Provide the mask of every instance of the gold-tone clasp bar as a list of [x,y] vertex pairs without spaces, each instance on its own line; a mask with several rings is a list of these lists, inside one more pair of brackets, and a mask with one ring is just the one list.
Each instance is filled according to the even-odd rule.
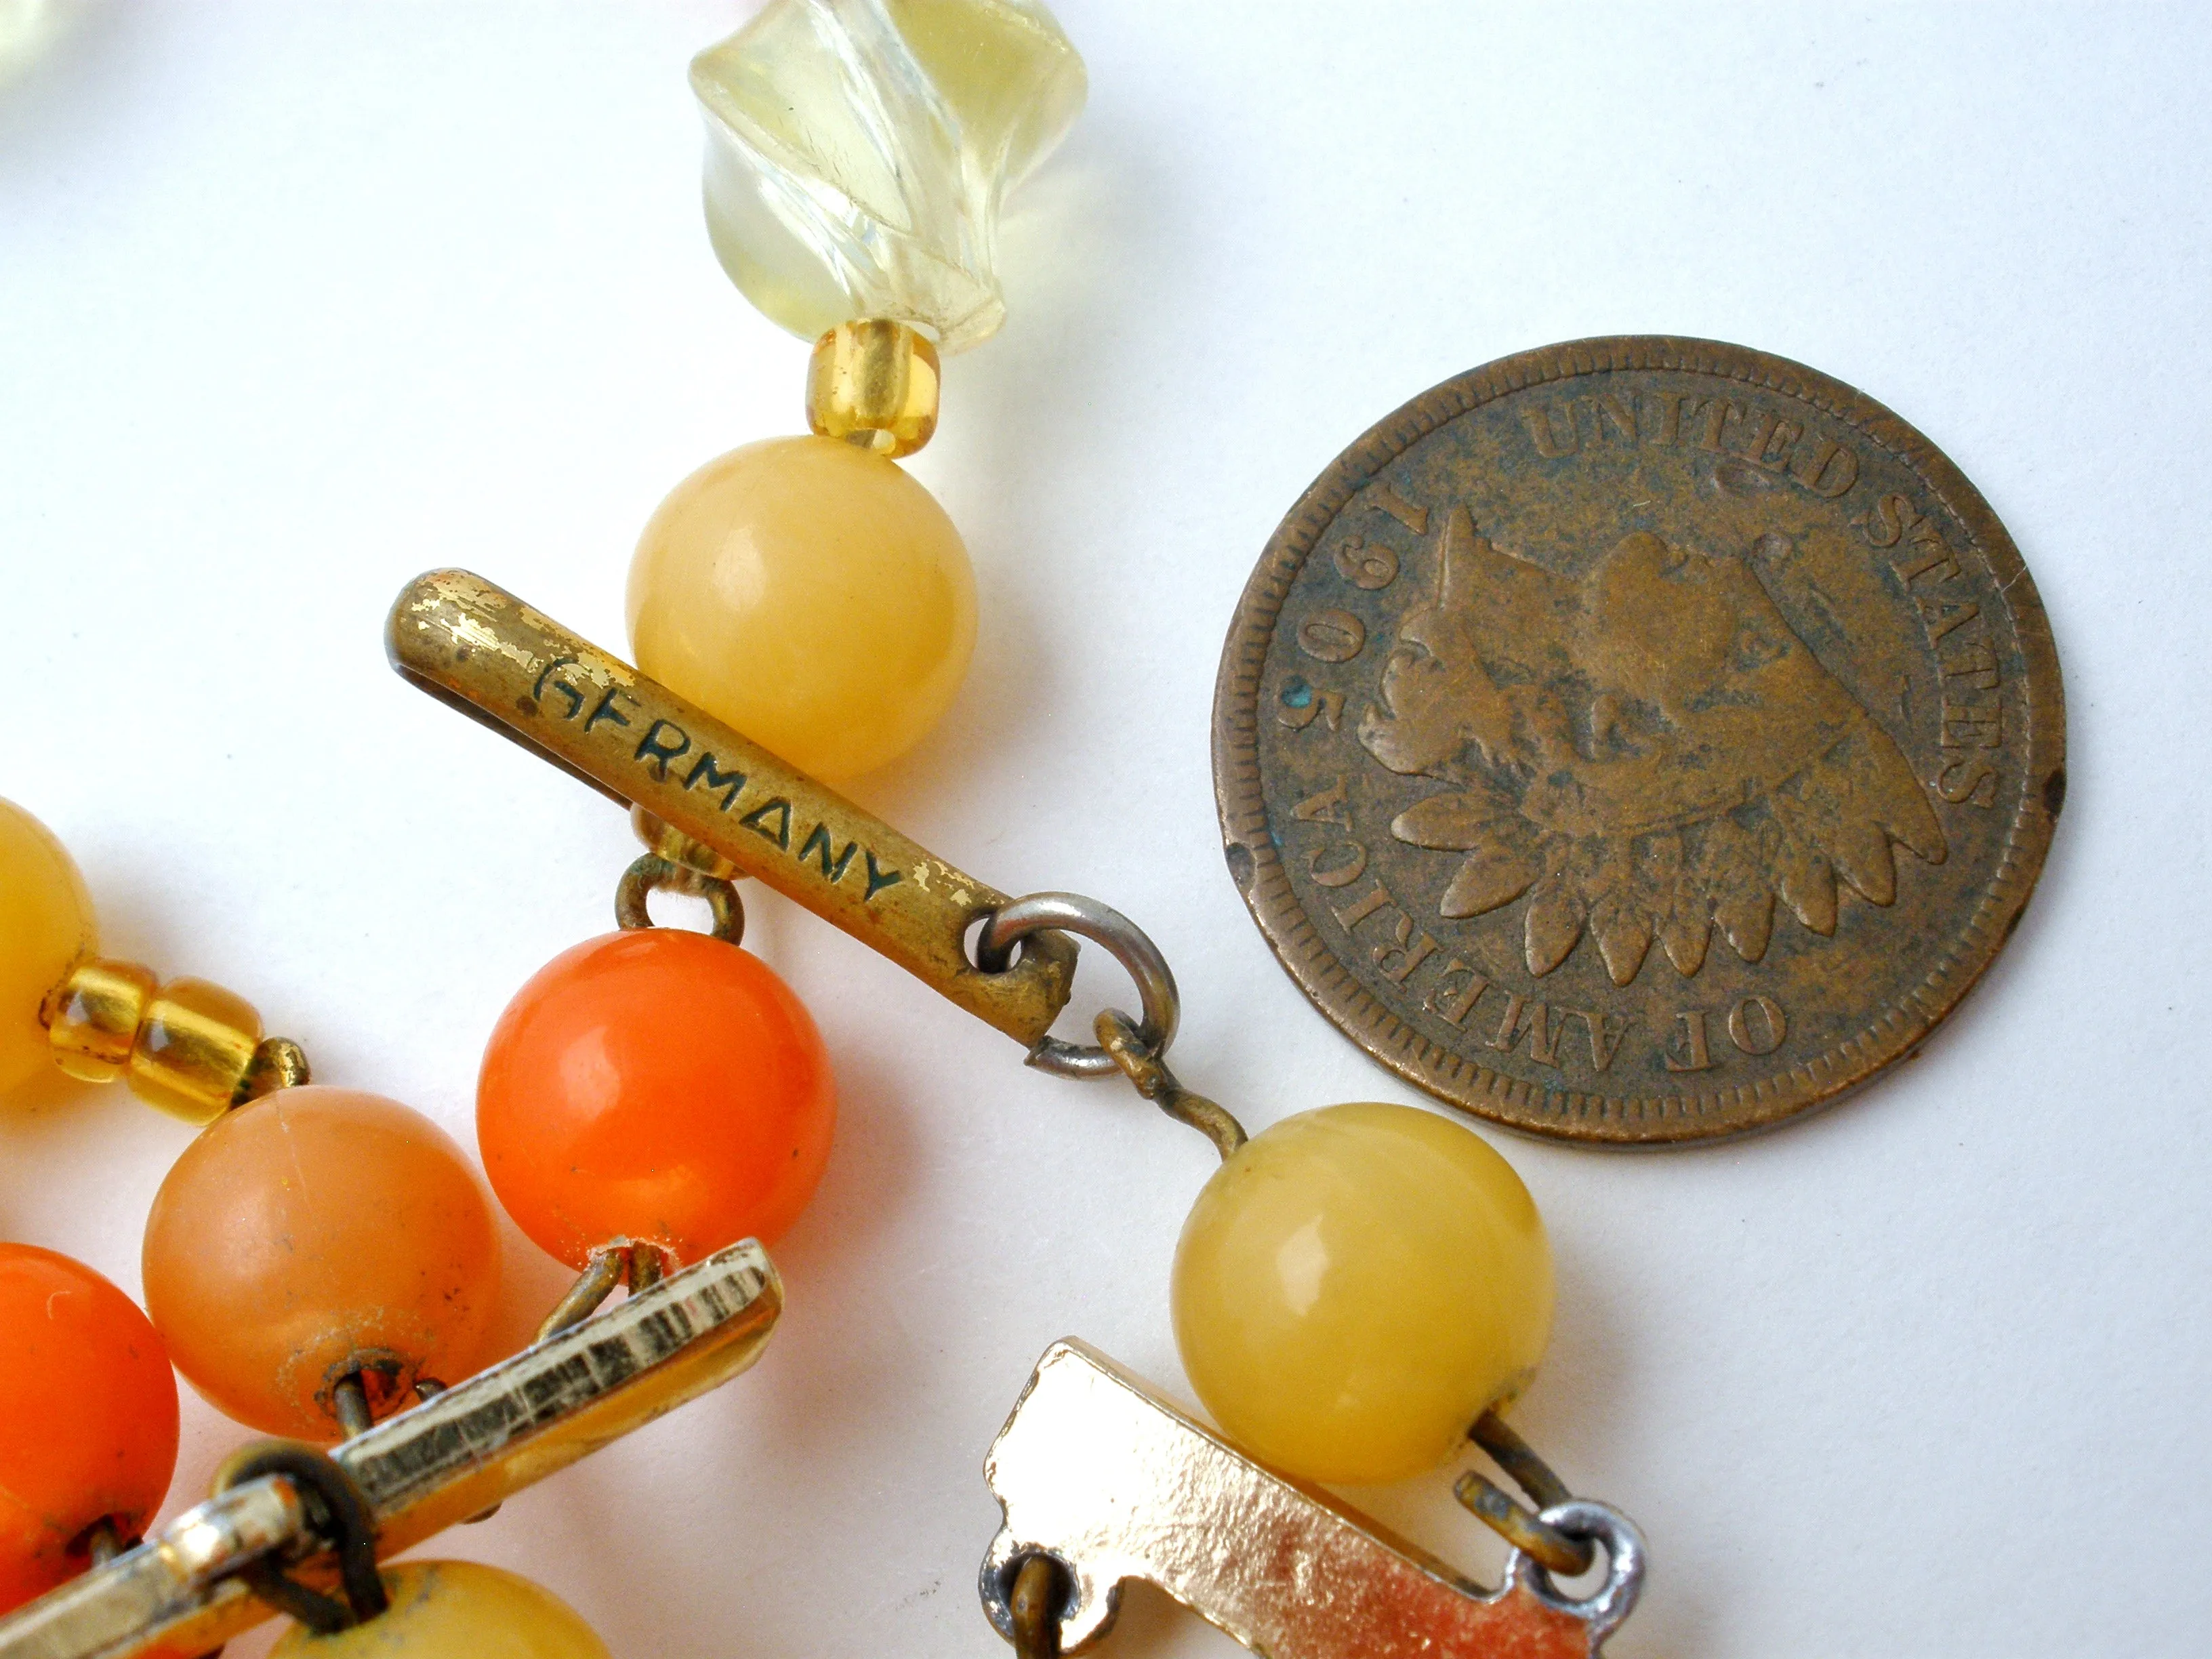
[[[346,1442],[331,1453],[366,1501],[382,1559],[470,1516],[738,1375],[759,1357],[782,1309],[781,1285],[766,1253],[750,1239],[733,1245]],[[305,1535],[298,1495],[281,1476],[246,1481],[184,1514],[154,1537],[0,1620],[0,1659],[104,1659],[203,1655],[273,1614],[233,1573],[263,1555],[286,1556]],[[328,1554],[304,1561],[295,1576],[319,1589],[337,1583]]]
[[1099,1640],[1114,1623],[1122,1583],[1135,1578],[1153,1583],[1255,1652],[1277,1659],[1589,1659],[1632,1608],[1643,1573],[1643,1544],[1633,1526],[1605,1505],[1575,1499],[1546,1511],[1546,1519],[1604,1545],[1606,1580],[1585,1599],[1565,1596],[1528,1556],[1512,1553],[1502,1589],[1486,1592],[1323,1490],[1267,1469],[1182,1412],[1149,1384],[1087,1345],[1070,1339],[1047,1351],[989,1455],[985,1474],[1006,1520],[982,1565],[979,1584],[987,1615],[1010,1641],[1015,1634],[1009,1591],[1024,1559],[1048,1554],[1066,1567],[1072,1592],[1060,1620],[1060,1650],[1073,1655]]
[[969,960],[965,937],[975,923],[1007,900],[763,748],[480,576],[448,569],[421,576],[400,593],[387,623],[387,654],[401,675],[621,802],[641,808],[917,975],[951,1001],[1035,1049],[1070,996],[1076,944],[1064,934],[1038,934],[1026,942],[1021,959],[1003,972],[984,973]]

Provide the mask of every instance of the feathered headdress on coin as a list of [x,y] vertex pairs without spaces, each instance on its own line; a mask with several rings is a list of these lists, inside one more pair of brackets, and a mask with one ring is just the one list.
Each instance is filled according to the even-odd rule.
[[1560,965],[1588,928],[1615,984],[1632,982],[1656,937],[1677,971],[1692,975],[1702,966],[1713,927],[1747,963],[1766,953],[1776,896],[1814,933],[1833,933],[1839,878],[1869,902],[1887,906],[1895,898],[1894,842],[1933,865],[1948,856],[1943,832],[1899,745],[1798,639],[1746,560],[1685,550],[1646,532],[1626,536],[1582,579],[1557,575],[1492,546],[1459,507],[1442,526],[1435,599],[1407,613],[1359,741],[1388,769],[1452,785],[1406,809],[1390,826],[1401,842],[1462,855],[1437,905],[1446,918],[1481,915],[1528,895],[1523,943],[1528,969],[1540,977]]

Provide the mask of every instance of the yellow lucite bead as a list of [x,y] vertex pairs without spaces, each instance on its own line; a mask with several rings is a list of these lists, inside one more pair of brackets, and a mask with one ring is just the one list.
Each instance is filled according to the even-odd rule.
[[126,1075],[129,1087],[140,1099],[197,1125],[210,1121],[228,1109],[246,1074],[263,1033],[260,1016],[250,1003],[217,984],[194,978],[180,978],[161,986],[146,1008],[129,1060]]
[[80,958],[92,953],[97,945],[94,914],[82,878],[64,847],[42,823],[20,807],[0,799],[0,1094],[6,1094],[38,1074],[50,1063],[51,1050],[45,1022],[47,1002]]
[[104,1083],[121,1075],[130,1062],[137,1031],[157,989],[157,975],[140,963],[89,957],[80,962],[50,1002],[49,1039],[54,1059],[64,1073],[86,1082]]
[[271,1650],[270,1659],[611,1659],[608,1649],[578,1614],[550,1592],[520,1576],[490,1566],[461,1561],[428,1561],[386,1568],[381,1575],[391,1603],[386,1613],[360,1625],[325,1636],[295,1626]]
[[1554,1286],[1548,1243],[1533,1200],[1510,1164],[1473,1132],[1431,1112],[1370,1102],[1295,1115],[1254,1138],[1216,1170],[1188,1215],[1174,1261],[1171,1303],[1176,1340],[1193,1389],[1224,1431],[1267,1463],[1311,1480],[1351,1485],[1381,1484],[1423,1472],[1450,1455],[1482,1412],[1517,1395],[1540,1358],[1551,1328]]
[[722,455],[680,483],[646,526],[629,576],[628,617],[635,660],[642,672],[809,774],[834,781],[867,771],[906,751],[936,724],[958,689],[974,647],[975,609],[973,573],[961,538],[936,501],[896,464],[849,443],[809,436],[766,441]]
[[1088,87],[1081,59],[1041,0],[772,0],[740,31],[693,59],[690,81],[708,118],[706,211],[715,252],[741,292],[774,321],[809,341],[852,318],[891,317],[930,329],[948,354],[980,342],[1000,325],[1005,308],[994,269],[999,214],[1004,195],[1048,155],[1080,112]]
[[818,435],[842,439],[895,459],[924,447],[936,428],[939,399],[939,363],[937,351],[927,338],[905,324],[878,319],[841,324],[817,340],[811,358],[806,386],[809,428]]

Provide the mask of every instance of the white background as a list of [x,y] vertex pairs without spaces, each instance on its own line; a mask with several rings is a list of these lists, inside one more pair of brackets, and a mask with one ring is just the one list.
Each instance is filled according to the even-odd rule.
[[[1428,385],[1510,350],[1614,331],[1709,335],[1780,352],[1868,389],[1945,447],[2008,523],[2042,588],[2066,669],[2073,791],[2040,890],[2009,951],[1925,1057],[1834,1111],[1758,1140],[1703,1152],[1607,1156],[1499,1136],[1547,1213],[1561,1267],[1562,1322],[1521,1422],[1574,1484],[1637,1516],[1653,1547],[1648,1598],[1611,1652],[1723,1658],[2202,1652],[2212,1498],[2205,1069],[2208,347],[2208,11],[2193,6],[1584,6],[1064,0],[1094,88],[1089,112],[1006,228],[1009,326],[950,369],[941,436],[913,465],[966,532],[981,579],[981,646],[964,695],[933,741],[855,793],[928,845],[1002,888],[1088,890],[1150,927],[1186,989],[1178,1069],[1255,1126],[1332,1099],[1413,1097],[1322,1024],[1272,960],[1222,868],[1206,750],[1214,660],[1241,585],[1278,517],[1344,445]],[[702,234],[686,55],[734,27],[742,6],[141,4],[76,9],[0,84],[0,787],[61,833],[98,894],[109,950],[238,988],[336,1080],[402,1097],[468,1140],[479,1048],[508,994],[556,950],[605,927],[629,830],[604,801],[403,686],[381,657],[385,607],[419,569],[465,563],[617,649],[628,550],[662,493],[721,449],[799,426],[804,353],[728,289]],[[993,1655],[972,1577],[997,1516],[978,1474],[983,1450],[1046,1343],[1076,1332],[1180,1390],[1164,1292],[1176,1228],[1213,1155],[1125,1091],[1025,1073],[1015,1048],[842,936],[756,892],[750,942],[810,1000],[840,1066],[843,1119],[825,1188],[779,1253],[791,1305],[756,1372],[434,1547],[521,1568],[582,1609],[622,1656]],[[113,1089],[59,1094],[0,1117],[0,1232],[78,1254],[135,1291],[141,1218],[189,1132]],[[1437,1478],[1358,1500],[1449,1559],[1489,1572],[1498,1556]],[[1134,1659],[1231,1651],[1191,1616],[1139,1593],[1110,1650]],[[191,1398],[173,1510],[195,1499],[238,1431]],[[510,1329],[535,1320],[561,1275],[514,1237]]]

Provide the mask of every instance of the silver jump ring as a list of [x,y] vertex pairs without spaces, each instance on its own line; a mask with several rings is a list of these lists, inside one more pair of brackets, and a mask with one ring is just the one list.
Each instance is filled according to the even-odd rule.
[[[1180,998],[1167,962],[1152,940],[1125,915],[1095,900],[1063,891],[1028,895],[1002,906],[988,916],[976,944],[977,964],[988,973],[1003,972],[1012,965],[1015,945],[1029,934],[1046,931],[1073,933],[1104,946],[1130,974],[1141,995],[1142,1018],[1137,1023],[1139,1039],[1154,1057],[1164,1055],[1179,1025]],[[1047,1036],[1030,1051],[1027,1064],[1055,1075],[1069,1077],[1118,1076],[1121,1067],[1101,1046],[1073,1044]]]
[[1590,1650],[1595,1654],[1607,1636],[1626,1620],[1638,1599],[1645,1570],[1645,1544],[1638,1528],[1609,1506],[1588,1499],[1572,1499],[1544,1509],[1540,1520],[1567,1537],[1592,1542],[1602,1548],[1607,1558],[1607,1578],[1588,1598],[1574,1599],[1563,1595],[1535,1558],[1516,1548],[1509,1555],[1505,1573],[1507,1583],[1519,1584],[1547,1607],[1580,1619],[1586,1627]]

